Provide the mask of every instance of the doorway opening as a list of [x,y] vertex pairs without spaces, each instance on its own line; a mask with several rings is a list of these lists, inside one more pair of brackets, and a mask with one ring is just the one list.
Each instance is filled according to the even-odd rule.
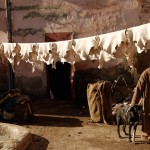
[[[71,100],[72,98],[72,93],[70,77],[71,75],[71,64],[70,64],[66,62],[64,64],[58,61],[56,64],[56,69],[54,69],[53,70],[52,65],[47,65],[47,90],[49,97],[51,92],[54,97],[55,99],[64,100]],[[70,40],[72,35],[72,32],[64,32],[62,33],[46,33],[45,36],[45,42],[54,42],[59,41]]]

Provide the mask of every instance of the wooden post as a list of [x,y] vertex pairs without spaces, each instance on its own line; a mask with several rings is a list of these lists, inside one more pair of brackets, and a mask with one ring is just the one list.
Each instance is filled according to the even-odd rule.
[[[7,24],[8,39],[8,42],[12,43],[12,30],[11,15],[11,0],[6,0],[6,10]],[[14,73],[12,69],[12,67],[9,61],[8,62],[8,90],[15,88],[14,87]]]

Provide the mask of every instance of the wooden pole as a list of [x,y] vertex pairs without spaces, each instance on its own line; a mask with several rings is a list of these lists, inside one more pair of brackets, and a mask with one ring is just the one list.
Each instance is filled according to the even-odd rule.
[[[6,0],[6,10],[7,24],[7,30],[8,38],[8,42],[12,43],[12,29],[11,14],[11,0]],[[15,88],[14,87],[14,71],[13,73],[12,67],[9,61],[8,62],[8,90]]]

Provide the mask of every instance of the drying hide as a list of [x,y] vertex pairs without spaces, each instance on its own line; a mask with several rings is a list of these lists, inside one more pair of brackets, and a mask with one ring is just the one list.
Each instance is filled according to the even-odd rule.
[[111,85],[112,85],[110,81],[104,81],[102,80],[95,83],[88,84],[87,89],[87,97],[89,109],[91,120],[94,122],[103,122],[107,124],[112,124],[113,122],[112,108],[111,91]]

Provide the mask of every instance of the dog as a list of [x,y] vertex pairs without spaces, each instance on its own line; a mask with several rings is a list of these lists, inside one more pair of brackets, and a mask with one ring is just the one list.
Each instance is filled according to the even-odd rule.
[[[121,104],[123,105],[119,105],[119,106],[115,112],[116,118],[117,130],[119,138],[122,138],[120,132],[120,126],[122,123],[123,127],[123,133],[124,131],[125,135],[128,135],[129,137],[129,141],[135,144],[135,137],[136,131],[138,124],[141,124],[142,120],[143,107],[137,104],[133,105],[135,106],[130,106],[130,104]],[[129,127],[129,134],[127,134],[126,129],[127,124]],[[131,132],[133,126],[133,131],[132,140],[131,137]]]

